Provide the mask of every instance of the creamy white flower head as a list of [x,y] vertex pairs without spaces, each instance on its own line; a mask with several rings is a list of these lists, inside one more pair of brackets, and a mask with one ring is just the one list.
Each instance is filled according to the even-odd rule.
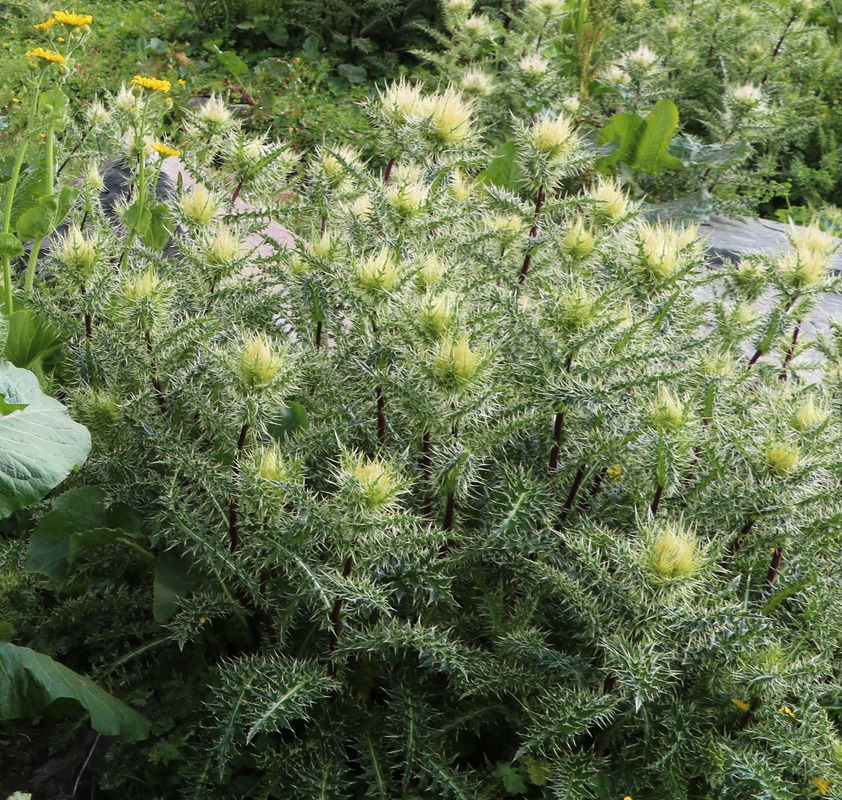
[[381,108],[386,116],[394,122],[403,122],[408,118],[425,115],[422,110],[422,91],[420,85],[409,83],[402,77],[398,82],[394,82],[388,85],[384,91],[380,93]]
[[562,108],[567,112],[571,114],[575,114],[581,109],[581,102],[578,96],[570,95],[562,99],[561,104]]
[[607,67],[603,74],[605,81],[612,84],[623,85],[627,85],[630,83],[631,79],[627,72],[618,65],[614,64]]
[[417,282],[420,287],[425,288],[429,288],[438,284],[444,275],[446,270],[445,264],[440,260],[435,253],[431,253],[425,257],[417,274]]
[[473,10],[474,0],[443,0],[443,6],[446,11],[455,16],[460,17],[465,17]]
[[486,96],[491,93],[493,86],[493,79],[489,74],[479,69],[472,68],[465,71],[461,79],[461,85],[462,89],[466,94],[476,96]]
[[352,214],[361,220],[366,222],[370,217],[373,206],[371,198],[369,194],[363,194],[355,199],[350,205],[349,209]]
[[597,208],[604,216],[613,221],[618,221],[624,217],[628,209],[628,197],[617,182],[612,179],[602,179],[593,187],[589,191],[587,196],[594,200]]
[[685,26],[685,22],[679,15],[669,15],[664,18],[664,24],[666,31],[674,35],[682,30]]
[[127,114],[135,109],[137,99],[131,89],[122,84],[120,88],[113,99],[113,104],[116,109]]
[[85,189],[93,195],[99,195],[104,189],[104,178],[97,164],[92,162],[86,168],[82,176],[82,183]]
[[335,180],[342,178],[348,170],[356,170],[360,168],[362,160],[359,150],[350,146],[342,145],[334,148],[321,148],[319,152],[321,165],[328,178]]
[[673,275],[681,265],[680,255],[682,250],[686,245],[685,233],[670,226],[662,225],[654,225],[642,221],[638,226],[637,231],[640,243],[642,256],[642,263],[647,272],[657,279],[666,279]]
[[215,194],[207,189],[203,184],[197,183],[193,188],[181,195],[178,202],[180,208],[186,219],[196,225],[203,225],[213,220],[219,213],[221,209],[221,202]]
[[450,183],[450,190],[453,197],[460,202],[464,202],[468,200],[471,194],[471,184],[463,172],[457,169],[451,176]]
[[246,160],[253,162],[257,162],[264,158],[269,152],[269,147],[264,138],[249,138],[244,142],[241,148],[241,153]]
[[473,109],[472,104],[464,99],[460,93],[451,87],[447,87],[443,92],[427,97],[423,105],[430,122],[430,131],[434,138],[442,144],[453,144],[466,140],[470,134]]
[[837,249],[839,242],[834,236],[822,230],[815,223],[807,227],[788,226],[787,235],[795,249],[806,254],[817,254],[827,259]]
[[59,263],[77,273],[79,277],[85,278],[89,276],[96,262],[98,246],[96,239],[86,238],[75,224],[69,227],[65,235],[59,238],[53,250],[53,254]]
[[311,246],[312,252],[318,259],[324,259],[329,256],[333,248],[333,241],[329,232],[326,231],[320,234],[320,238]]
[[400,215],[410,216],[420,211],[426,203],[428,194],[428,188],[425,184],[418,182],[393,181],[386,189],[386,200]]
[[204,123],[208,129],[212,129],[216,132],[224,130],[229,128],[236,124],[227,104],[221,96],[213,94],[195,111],[195,117],[199,122]]
[[556,161],[576,150],[579,145],[579,139],[575,132],[569,119],[565,115],[561,114],[555,117],[546,116],[541,119],[530,128],[530,135],[535,147],[551,161]]
[[731,95],[734,101],[741,105],[748,107],[753,107],[758,105],[762,98],[762,92],[759,87],[750,83],[734,87],[731,91]]
[[494,32],[493,26],[488,18],[483,14],[468,16],[461,25],[461,31],[467,38],[478,41],[492,37]]
[[85,109],[85,115],[90,125],[93,130],[99,130],[107,124],[111,117],[110,113],[101,101],[95,100]]
[[501,213],[491,214],[485,213],[482,218],[483,227],[490,232],[501,234],[503,239],[510,241],[516,237],[521,231],[524,225],[522,218],[514,214]]
[[214,266],[229,266],[242,259],[245,254],[245,245],[234,233],[229,226],[224,224],[219,226],[215,233],[207,237],[204,249],[204,255],[206,262]]
[[528,0],[526,7],[527,11],[542,17],[550,18],[558,16],[564,11],[564,0]]
[[384,247],[379,254],[357,263],[357,278],[362,288],[367,292],[374,295],[390,292],[396,286],[399,276],[391,248]]
[[791,289],[805,289],[818,287],[824,285],[828,277],[828,257],[819,252],[811,252],[804,249],[798,249],[794,251],[783,255],[776,260],[775,267],[782,282]]
[[519,64],[520,70],[526,75],[531,78],[538,78],[546,74],[549,66],[549,61],[536,54],[530,54],[520,59]]
[[644,69],[652,65],[657,59],[655,52],[645,45],[641,45],[635,50],[626,55],[626,59],[627,63],[638,69]]

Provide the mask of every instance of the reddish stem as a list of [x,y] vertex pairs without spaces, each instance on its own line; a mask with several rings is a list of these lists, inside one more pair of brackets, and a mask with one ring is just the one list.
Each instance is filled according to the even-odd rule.
[[[529,234],[529,239],[534,240],[537,236],[539,224],[540,213],[546,198],[544,187],[542,184],[538,190],[536,200],[533,224]],[[521,270],[517,282],[521,285],[525,282],[531,263],[532,258],[531,241],[530,246],[527,250]]]
[[[331,627],[329,635],[329,647],[330,657],[329,672],[332,677],[336,677],[337,672],[335,663],[332,655],[338,646],[341,629],[341,613],[344,602],[343,598],[337,598],[333,605],[330,617]],[[349,578],[354,565],[354,558],[352,554],[345,559],[342,574],[343,578]]]
[[767,573],[766,580],[767,585],[771,586],[775,582],[778,572],[781,560],[783,549],[781,545],[774,548],[774,549],[769,569]]
[[657,514],[661,502],[662,496],[664,489],[663,485],[657,484],[656,492],[651,505],[651,510],[653,517]]
[[232,462],[232,494],[229,504],[229,546],[231,551],[234,552],[239,548],[239,508],[237,495],[238,483],[240,472],[239,457],[245,445],[246,438],[249,430],[249,423],[243,423],[237,443],[237,447]]

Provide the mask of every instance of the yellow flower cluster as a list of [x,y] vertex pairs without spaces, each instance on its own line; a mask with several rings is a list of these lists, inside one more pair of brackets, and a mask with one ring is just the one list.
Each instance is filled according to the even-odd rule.
[[166,93],[170,91],[171,87],[171,83],[168,81],[139,75],[135,75],[132,79],[131,83],[140,87],[154,91],[158,91]]
[[92,15],[74,13],[66,11],[53,11],[53,18],[60,23],[73,27],[79,27],[90,24],[93,19]]
[[37,47],[26,52],[26,57],[31,58],[37,58],[47,62],[56,63],[62,63],[65,59],[62,55],[41,47]]

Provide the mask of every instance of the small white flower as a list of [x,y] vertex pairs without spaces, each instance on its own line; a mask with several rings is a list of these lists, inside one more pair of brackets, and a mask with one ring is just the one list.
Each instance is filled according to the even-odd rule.
[[645,45],[641,45],[635,50],[627,54],[626,59],[628,63],[638,69],[644,69],[649,67],[656,61],[657,57],[655,53],[650,48]]
[[549,65],[549,61],[536,54],[530,54],[520,59],[519,63],[519,67],[522,72],[529,77],[535,79],[539,78],[547,72]]

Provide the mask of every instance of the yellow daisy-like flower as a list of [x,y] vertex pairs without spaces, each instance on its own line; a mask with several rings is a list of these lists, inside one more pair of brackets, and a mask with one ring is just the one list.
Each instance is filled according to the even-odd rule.
[[742,700],[737,698],[733,698],[731,702],[741,711],[746,712],[750,710],[749,704]]
[[794,719],[797,719],[795,712],[787,705],[783,705],[779,710],[784,713],[790,716]]
[[135,75],[132,79],[131,83],[153,91],[158,91],[166,93],[170,91],[171,87],[171,83],[169,81],[137,75]]
[[47,30],[55,24],[56,20],[54,17],[51,17],[44,22],[33,25],[34,29],[41,31]]
[[26,57],[31,58],[38,58],[50,63],[60,63],[64,61],[64,56],[41,47],[38,47],[26,52]]
[[65,38],[66,37],[59,36],[58,38],[57,36],[57,41],[61,43],[62,42],[66,41]]
[[66,11],[54,11],[53,14],[54,19],[63,24],[74,27],[79,27],[90,24],[93,20],[92,15],[74,13]]
[[150,144],[150,148],[165,157],[176,157],[180,155],[180,151],[170,147],[165,144],[158,142],[154,142]]
[[607,477],[611,480],[617,480],[622,473],[622,466],[618,465],[614,465],[607,468],[605,472]]
[[820,777],[816,777],[811,780],[811,782],[815,787],[822,797],[826,796],[833,788],[831,783],[825,779]]

